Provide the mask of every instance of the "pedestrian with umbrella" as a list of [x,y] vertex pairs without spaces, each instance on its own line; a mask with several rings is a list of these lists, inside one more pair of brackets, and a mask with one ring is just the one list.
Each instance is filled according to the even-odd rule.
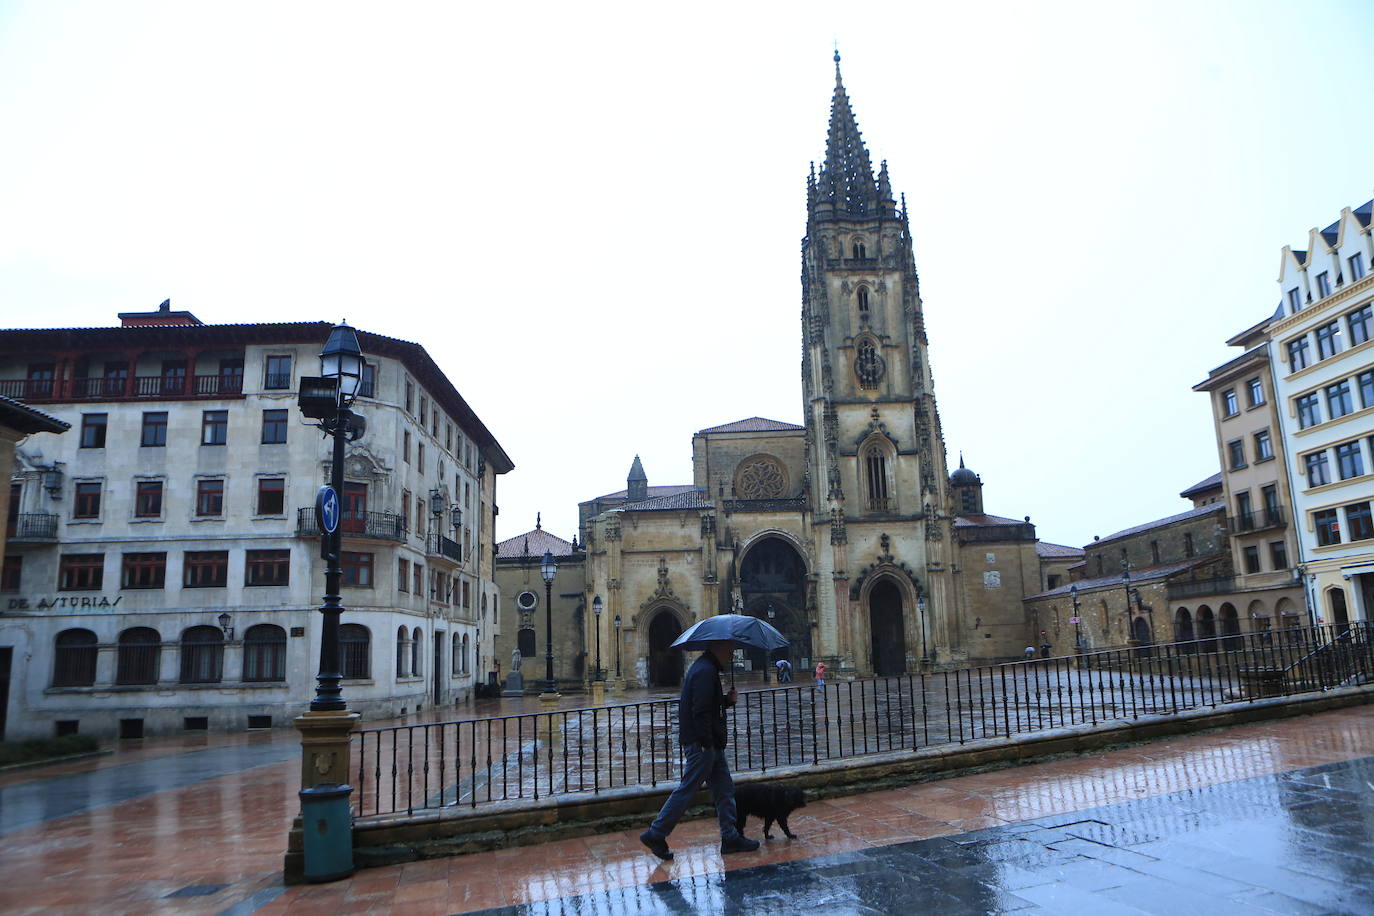
[[659,859],[670,860],[674,857],[666,841],[704,782],[710,786],[720,827],[722,854],[758,850],[759,843],[740,834],[737,828],[734,786],[724,751],[727,744],[726,710],[738,701],[738,693],[732,685],[728,693],[721,687],[720,672],[730,663],[737,644],[770,651],[789,645],[776,629],[755,617],[728,614],[710,617],[690,627],[673,644],[674,648],[706,650],[692,665],[684,679],[679,702],[679,740],[685,760],[681,783],[669,796],[651,826],[639,836],[642,843]]

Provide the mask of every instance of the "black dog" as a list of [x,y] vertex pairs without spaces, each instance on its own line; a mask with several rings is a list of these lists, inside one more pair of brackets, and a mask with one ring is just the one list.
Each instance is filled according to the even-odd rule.
[[771,827],[775,820],[788,838],[796,838],[788,826],[787,819],[791,812],[806,805],[803,792],[800,788],[762,783],[751,783],[736,786],[735,799],[737,810],[736,828],[743,833],[748,816],[752,814],[764,820],[763,837],[771,839]]

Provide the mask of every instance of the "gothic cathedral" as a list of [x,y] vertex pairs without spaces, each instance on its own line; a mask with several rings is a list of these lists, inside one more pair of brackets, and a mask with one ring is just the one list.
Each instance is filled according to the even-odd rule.
[[[693,482],[653,486],[636,456],[625,489],[580,503],[578,536],[567,542],[539,529],[498,544],[498,581],[508,604],[514,594],[540,599],[530,577],[538,562],[528,544],[555,545],[559,563],[585,570],[582,596],[566,616],[581,632],[559,642],[583,646],[560,666],[559,678],[589,680],[601,642],[626,683],[673,687],[681,675],[683,658],[668,646],[680,631],[707,615],[733,611],[767,618],[792,644],[783,652],[799,670],[823,660],[839,674],[894,675],[950,665],[1020,656],[1029,636],[1021,598],[1043,590],[1033,525],[983,513],[981,478],[962,466],[948,475],[905,199],[895,201],[885,161],[875,173],[842,81],[838,55],[824,162],[807,177],[807,226],[802,245],[803,425],[753,417],[702,430],[693,435]],[[504,633],[497,645],[514,644],[516,633]],[[755,652],[755,668],[773,661]],[[592,617],[596,597],[605,613]]]

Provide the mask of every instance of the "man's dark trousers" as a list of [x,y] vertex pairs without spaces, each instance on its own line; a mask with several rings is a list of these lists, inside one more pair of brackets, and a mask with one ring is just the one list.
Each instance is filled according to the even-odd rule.
[[723,842],[739,836],[736,824],[736,807],[733,782],[725,758],[725,750],[712,747],[704,747],[700,744],[691,744],[684,747],[684,771],[681,783],[665,802],[659,814],[649,828],[649,832],[659,838],[666,838],[676,825],[692,801],[703,782],[708,782],[715,802]]

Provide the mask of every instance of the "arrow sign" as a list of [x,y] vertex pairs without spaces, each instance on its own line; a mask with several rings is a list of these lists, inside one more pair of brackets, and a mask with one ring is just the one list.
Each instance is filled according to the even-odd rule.
[[318,490],[315,505],[315,513],[317,524],[321,531],[329,535],[334,534],[338,527],[340,519],[340,502],[337,492],[330,486],[323,486]]

